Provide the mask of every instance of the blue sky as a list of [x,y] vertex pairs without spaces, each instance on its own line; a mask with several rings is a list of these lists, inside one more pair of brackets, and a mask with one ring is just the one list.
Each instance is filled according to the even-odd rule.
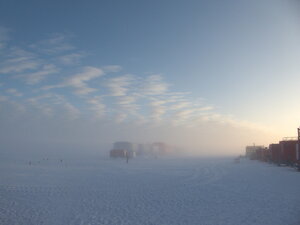
[[[300,64],[300,7],[297,1],[270,0],[258,1],[93,1],[10,1],[0,2],[0,113],[3,124],[1,132],[7,140],[14,137],[33,142],[55,133],[57,129],[67,129],[60,139],[72,141],[81,139],[82,143],[100,142],[96,134],[105,126],[109,133],[120,132],[114,138],[149,141],[160,138],[167,141],[183,137],[182,133],[192,133],[194,138],[211,134],[211,140],[207,137],[198,142],[188,137],[182,138],[181,143],[197,142],[196,146],[204,148],[217,148],[212,136],[223,136],[223,130],[227,131],[229,136],[221,142],[224,149],[235,148],[257,141],[266,144],[275,141],[284,136],[295,136],[299,121],[298,91]],[[34,135],[26,137],[19,127],[27,128],[32,126],[36,127]],[[41,136],[39,130],[55,122],[58,123],[56,128],[46,129]],[[82,124],[87,124],[84,130],[73,136],[71,131],[81,128]],[[147,135],[141,135],[146,129],[151,130]],[[91,138],[87,138],[84,134],[89,133]],[[103,141],[114,140],[105,137]]]

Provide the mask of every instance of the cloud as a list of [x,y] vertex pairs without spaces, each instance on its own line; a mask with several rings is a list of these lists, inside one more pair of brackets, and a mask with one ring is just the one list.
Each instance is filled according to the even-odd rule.
[[116,97],[111,100],[115,103],[111,106],[116,113],[116,121],[119,122],[126,120],[143,117],[143,122],[147,121],[149,123],[156,122],[168,123],[170,122],[174,124],[175,119],[179,123],[183,124],[188,121],[192,120],[197,114],[200,114],[206,111],[212,110],[212,107],[207,105],[194,102],[192,99],[187,100],[188,93],[180,92],[171,92],[169,89],[169,84],[164,81],[162,75],[152,75],[145,78],[141,77],[134,77],[131,75],[125,75],[108,79],[105,84],[109,91],[108,96]]
[[15,48],[10,49],[10,51],[5,60],[0,63],[0,73],[4,74],[17,73],[23,72],[27,70],[33,70],[37,68],[40,64],[40,61],[36,59],[35,55],[29,52],[19,48]]
[[[113,124],[116,122],[118,126],[125,124],[142,124],[146,127],[153,124],[163,127],[180,128],[215,124],[233,127],[240,127],[252,129],[265,129],[257,124],[245,121],[220,113],[213,106],[202,99],[193,99],[190,92],[174,92],[173,87],[159,74],[147,76],[141,76],[126,74],[119,76],[115,74],[111,77],[103,76],[108,73],[117,73],[122,70],[122,66],[113,64],[101,67],[87,66],[77,67],[81,59],[86,55],[69,43],[70,36],[63,34],[55,34],[50,38],[31,45],[31,50],[15,47],[6,47],[1,49],[1,45],[9,40],[8,32],[0,28],[0,49],[6,52],[1,54],[0,67],[0,73],[14,76],[5,76],[5,84],[9,89],[3,87],[0,94],[1,109],[5,104],[16,105],[12,107],[21,112],[22,107],[31,111],[33,117],[40,115],[56,119],[63,118],[69,120],[91,118]],[[23,90],[18,83],[9,79],[20,77],[29,85],[36,85],[38,90],[44,90],[43,95],[28,97],[42,92],[26,91],[22,98],[13,98],[12,96],[20,97],[24,94],[17,90]],[[49,76],[62,71],[62,76]],[[11,103],[11,98],[17,101]],[[53,83],[46,83],[49,79]],[[44,86],[39,86],[42,81]],[[100,90],[101,85],[105,87]],[[70,92],[76,94],[71,96]],[[64,93],[64,95],[57,94]]]
[[167,107],[164,105],[169,102],[168,101],[154,98],[151,98],[150,107],[151,105],[151,112],[150,119],[155,121],[156,122],[160,121],[162,120],[162,116],[167,112]]
[[23,96],[23,94],[17,90],[13,88],[9,89],[7,89],[6,92],[7,93],[17,97],[19,97]]
[[195,113],[195,109],[188,109],[180,111],[175,114],[177,118],[178,117],[180,120],[184,120],[190,118],[193,113]]
[[104,66],[103,69],[105,72],[118,72],[122,70],[122,67],[118,65],[106,65],[108,66]]
[[143,86],[142,85],[143,94],[152,96],[153,95],[161,95],[166,93],[168,89],[169,85],[165,82],[164,83],[163,79],[161,75],[152,75],[147,77]]
[[88,66],[83,68],[83,72],[79,73],[75,75],[69,79],[67,80],[67,84],[69,84],[72,86],[79,86],[79,88],[82,84],[82,83],[90,80],[103,75],[104,74],[102,70],[98,68],[94,67],[93,67]]
[[97,90],[97,89],[92,88],[88,87],[89,86],[85,83],[91,80],[101,76],[105,74],[104,73],[101,69],[94,67],[85,67],[82,72],[73,76],[65,81],[65,85],[74,87],[76,90],[75,92],[80,95],[84,95]]
[[161,95],[151,96],[145,96],[146,99],[149,100],[149,104],[151,111],[151,115],[150,113],[149,119],[155,121],[156,123],[159,122],[167,124],[171,124],[176,126],[180,125],[181,126],[191,126],[191,124],[202,123],[205,121],[203,120],[194,120],[204,114],[212,113],[213,107],[205,104],[204,101],[200,102],[199,101],[195,101],[189,97],[187,93],[180,93],[172,92],[166,89]]
[[172,123],[175,125],[188,124],[194,119],[196,110],[192,108],[188,108],[190,109],[181,110],[176,112],[174,115],[172,119]]
[[[80,118],[81,113],[80,110],[67,100],[65,96],[53,93],[48,93],[46,94],[45,94],[33,97],[27,99],[27,103],[32,106],[37,110],[42,113],[42,115],[49,117],[63,118],[70,120],[74,120]],[[37,115],[39,114],[35,112]]]
[[121,123],[123,121],[128,118],[141,118],[141,116],[139,113],[140,105],[136,103],[139,97],[132,93],[124,95],[119,95],[122,93],[118,92],[120,94],[118,95],[113,95],[114,99],[113,98],[114,103],[112,106],[112,112],[114,113],[115,117],[114,121],[117,123]]
[[63,98],[63,97],[56,94],[48,93],[46,94],[45,94],[33,97],[27,99],[28,102],[33,105],[37,105],[40,100],[54,98],[59,99],[59,101],[57,101],[56,99],[55,104],[62,102]]
[[210,111],[214,109],[214,107],[212,106],[203,106],[205,107],[201,107],[196,110],[198,111]]
[[84,54],[80,53],[73,53],[69,54],[58,57],[58,59],[62,64],[67,65],[74,65],[79,63],[80,59],[84,57]]
[[[134,118],[139,117],[139,113],[140,105],[136,104],[137,98],[136,96],[118,96],[116,100],[117,109],[116,110],[118,115],[121,114],[118,112],[122,112],[122,117],[123,119],[125,113],[127,118],[129,116],[134,116]],[[120,120],[121,119],[117,119],[118,122],[120,122]],[[121,117],[119,116],[117,116],[117,118]]]
[[88,103],[92,106],[89,109],[93,112],[96,118],[102,118],[105,114],[106,110],[106,106],[105,105],[102,101],[102,97],[100,96],[96,96],[92,98],[87,100],[87,104]]
[[18,73],[22,72],[26,70],[30,70],[34,69],[38,67],[38,63],[34,61],[25,61],[25,60],[19,63],[13,64],[15,65],[11,64],[4,63],[0,65],[0,73],[4,74],[13,73]]
[[75,48],[74,46],[67,42],[70,37],[70,35],[59,33],[55,33],[57,34],[53,34],[49,39],[43,40],[35,44],[31,44],[30,47],[39,51],[42,52],[49,54],[57,54],[72,50],[76,49]]
[[133,96],[123,96],[119,97],[117,101],[119,103],[117,104],[124,105],[129,105],[135,102],[137,98]]
[[121,76],[114,78],[109,79],[106,83],[106,88],[107,86],[110,92],[109,96],[125,96],[127,93],[128,89],[131,84],[132,80],[133,82],[133,77],[130,75],[123,75],[125,76]]
[[55,85],[49,85],[42,88],[42,89],[47,90],[55,88],[72,87],[75,89],[75,93],[79,95],[84,95],[97,91],[97,89],[89,87],[86,83],[91,80],[99,77],[103,75],[104,75],[104,71],[99,68],[88,66],[87,66],[83,68],[81,73],[76,74],[68,78],[63,82],[59,84]]
[[63,96],[55,94],[49,93],[42,95],[29,98],[28,100],[27,98],[27,102],[44,115],[47,116],[53,116],[54,114],[54,105],[63,104],[65,103],[65,100]]
[[150,98],[151,102],[150,103],[151,106],[155,107],[156,106],[160,106],[165,104],[169,102],[168,100],[164,99],[165,100],[154,98]]
[[136,101],[141,97],[139,93],[136,92],[137,88],[138,82],[134,82],[134,78],[136,78],[131,75],[125,75],[113,78],[106,81],[105,86],[108,87],[109,93],[107,96],[114,97],[113,102],[114,100],[114,107],[113,111],[115,112],[115,117],[114,121],[117,123],[121,123],[123,121],[128,118],[141,118],[139,113],[140,105]]
[[157,121],[161,121],[162,120],[162,116],[167,112],[167,108],[166,107],[161,105],[162,106],[157,106],[152,108],[152,113],[150,117],[153,120],[157,122]]
[[176,102],[172,105],[170,107],[171,110],[179,110],[181,109],[190,107],[192,103],[187,101],[180,101],[178,102],[174,101]]
[[36,84],[40,82],[45,79],[48,75],[58,73],[59,71],[59,70],[55,65],[51,64],[46,64],[48,65],[43,65],[43,67],[39,70],[35,72],[26,74],[24,75],[20,75],[19,77],[25,78],[27,84],[32,85]]

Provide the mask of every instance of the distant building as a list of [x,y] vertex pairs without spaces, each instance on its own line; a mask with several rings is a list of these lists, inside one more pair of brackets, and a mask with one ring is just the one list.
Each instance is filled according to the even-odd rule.
[[289,164],[291,165],[297,162],[298,160],[299,155],[298,150],[298,140],[294,140],[290,139],[289,140],[285,139],[279,142],[281,152],[281,163]]
[[110,151],[110,157],[113,158],[126,158],[127,151],[122,149],[113,149],[111,150]]
[[110,149],[110,157],[117,158],[117,157],[126,158],[127,154],[128,154],[130,158],[137,156],[156,156],[154,157],[165,155],[170,153],[172,149],[170,146],[162,142],[157,142],[150,144],[137,144],[125,141],[118,141],[113,144],[113,147],[111,151]]
[[280,144],[277,143],[273,143],[269,145],[270,156],[270,160],[275,163],[280,163],[281,159],[281,148]]
[[134,144],[130,142],[125,142],[125,141],[123,142],[116,142],[113,144],[113,148],[110,152],[110,157],[117,158],[117,157],[126,158],[127,156],[127,155],[131,158],[136,156],[136,148]]
[[134,146],[133,143],[129,142],[125,142],[125,141],[123,142],[116,142],[113,144],[113,148],[116,149],[124,149],[129,151],[133,151],[134,150]]
[[246,146],[246,152],[245,156],[250,158],[255,157],[255,155],[257,151],[257,150],[264,149],[264,146],[258,146],[252,145],[254,146]]

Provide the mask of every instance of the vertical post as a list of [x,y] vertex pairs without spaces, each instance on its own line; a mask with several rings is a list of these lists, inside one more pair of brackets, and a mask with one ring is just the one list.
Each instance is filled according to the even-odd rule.
[[300,160],[300,126],[298,129],[297,127],[298,133],[298,147],[296,148],[297,152],[297,157],[298,155],[297,160]]
[[298,145],[296,149],[297,153],[296,155],[297,157],[297,164],[296,165],[299,172],[300,170],[300,162],[299,164],[300,160],[300,126],[298,129],[297,127],[298,135]]

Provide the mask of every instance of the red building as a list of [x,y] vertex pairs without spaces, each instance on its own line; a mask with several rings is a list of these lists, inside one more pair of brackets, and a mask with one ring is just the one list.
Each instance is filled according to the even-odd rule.
[[275,163],[280,163],[281,161],[281,149],[280,144],[270,144],[269,147],[271,161]]
[[266,148],[258,148],[257,150],[256,148],[255,155],[251,157],[254,159],[256,159],[262,161],[269,161],[270,157],[270,154],[268,149]]
[[297,145],[298,141],[296,140],[284,140],[279,142],[281,150],[281,159],[283,163],[289,164],[293,164],[297,162]]
[[270,161],[270,150],[268,148],[264,148],[261,153],[261,160],[266,162],[269,161]]

